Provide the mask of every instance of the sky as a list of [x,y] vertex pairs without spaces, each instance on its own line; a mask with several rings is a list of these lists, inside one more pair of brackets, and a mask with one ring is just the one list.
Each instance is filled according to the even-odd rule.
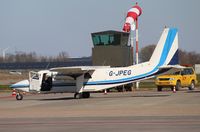
[[141,16],[139,18],[139,49],[150,44],[157,44],[164,27],[174,27],[178,28],[179,34],[179,46],[180,48],[189,52],[193,51],[199,53],[200,53],[200,38],[199,34],[200,26],[200,7],[199,9],[200,1],[198,0],[191,0],[189,1],[181,0],[106,0],[0,0],[0,56],[2,53],[2,49],[8,48],[7,53],[13,53],[16,51],[31,52],[35,52],[39,55],[52,56],[57,55],[59,52],[64,51],[68,53],[70,57],[86,57],[91,56],[93,44],[91,38],[91,33],[107,30],[117,30],[122,31],[123,24],[128,10],[138,2],[143,11]]

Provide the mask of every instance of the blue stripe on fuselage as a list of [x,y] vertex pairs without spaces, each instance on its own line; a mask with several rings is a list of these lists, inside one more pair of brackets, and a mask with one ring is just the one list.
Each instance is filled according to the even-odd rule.
[[169,29],[168,33],[163,49],[158,65],[151,71],[147,73],[135,76],[134,76],[127,78],[120,79],[114,80],[99,81],[89,82],[84,82],[84,85],[100,85],[113,84],[126,82],[135,80],[141,78],[148,77],[152,75],[158,71],[160,66],[162,66],[165,62],[166,60],[173,43],[174,40],[177,33],[177,29],[173,28],[171,29]]
[[19,85],[14,84],[9,87],[13,89],[18,88],[26,88],[30,86],[27,84],[22,85],[24,84],[17,84]]

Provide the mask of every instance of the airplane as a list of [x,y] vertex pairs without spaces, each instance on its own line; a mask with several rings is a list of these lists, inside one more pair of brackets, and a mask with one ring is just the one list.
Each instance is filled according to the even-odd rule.
[[[89,66],[67,67],[58,67],[52,68],[48,70],[42,70],[38,72],[32,72],[34,71],[29,72],[29,80],[24,80],[14,84],[10,86],[11,88],[19,91],[23,91],[33,93],[35,92],[40,93],[66,93],[64,92],[74,93],[74,98],[89,98],[91,92],[101,91],[106,89],[123,85],[151,78],[161,74],[165,74],[172,73],[178,71],[182,68],[178,63],[178,30],[175,28],[165,28],[151,57],[149,61],[138,64],[125,67],[96,66]],[[23,99],[23,95],[19,92],[17,92],[16,99],[21,100]]]

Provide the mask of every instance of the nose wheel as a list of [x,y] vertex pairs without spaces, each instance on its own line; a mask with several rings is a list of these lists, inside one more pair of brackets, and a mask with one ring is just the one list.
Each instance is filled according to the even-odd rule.
[[21,93],[17,93],[16,96],[16,100],[22,100],[23,99],[23,95]]

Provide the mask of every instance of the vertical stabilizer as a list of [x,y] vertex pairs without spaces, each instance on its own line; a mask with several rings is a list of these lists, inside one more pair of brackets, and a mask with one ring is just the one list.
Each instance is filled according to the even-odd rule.
[[154,64],[158,66],[169,65],[174,65],[179,63],[178,60],[178,32],[176,28],[165,28],[156,47],[153,53],[151,58],[150,59],[150,63],[154,65]]

